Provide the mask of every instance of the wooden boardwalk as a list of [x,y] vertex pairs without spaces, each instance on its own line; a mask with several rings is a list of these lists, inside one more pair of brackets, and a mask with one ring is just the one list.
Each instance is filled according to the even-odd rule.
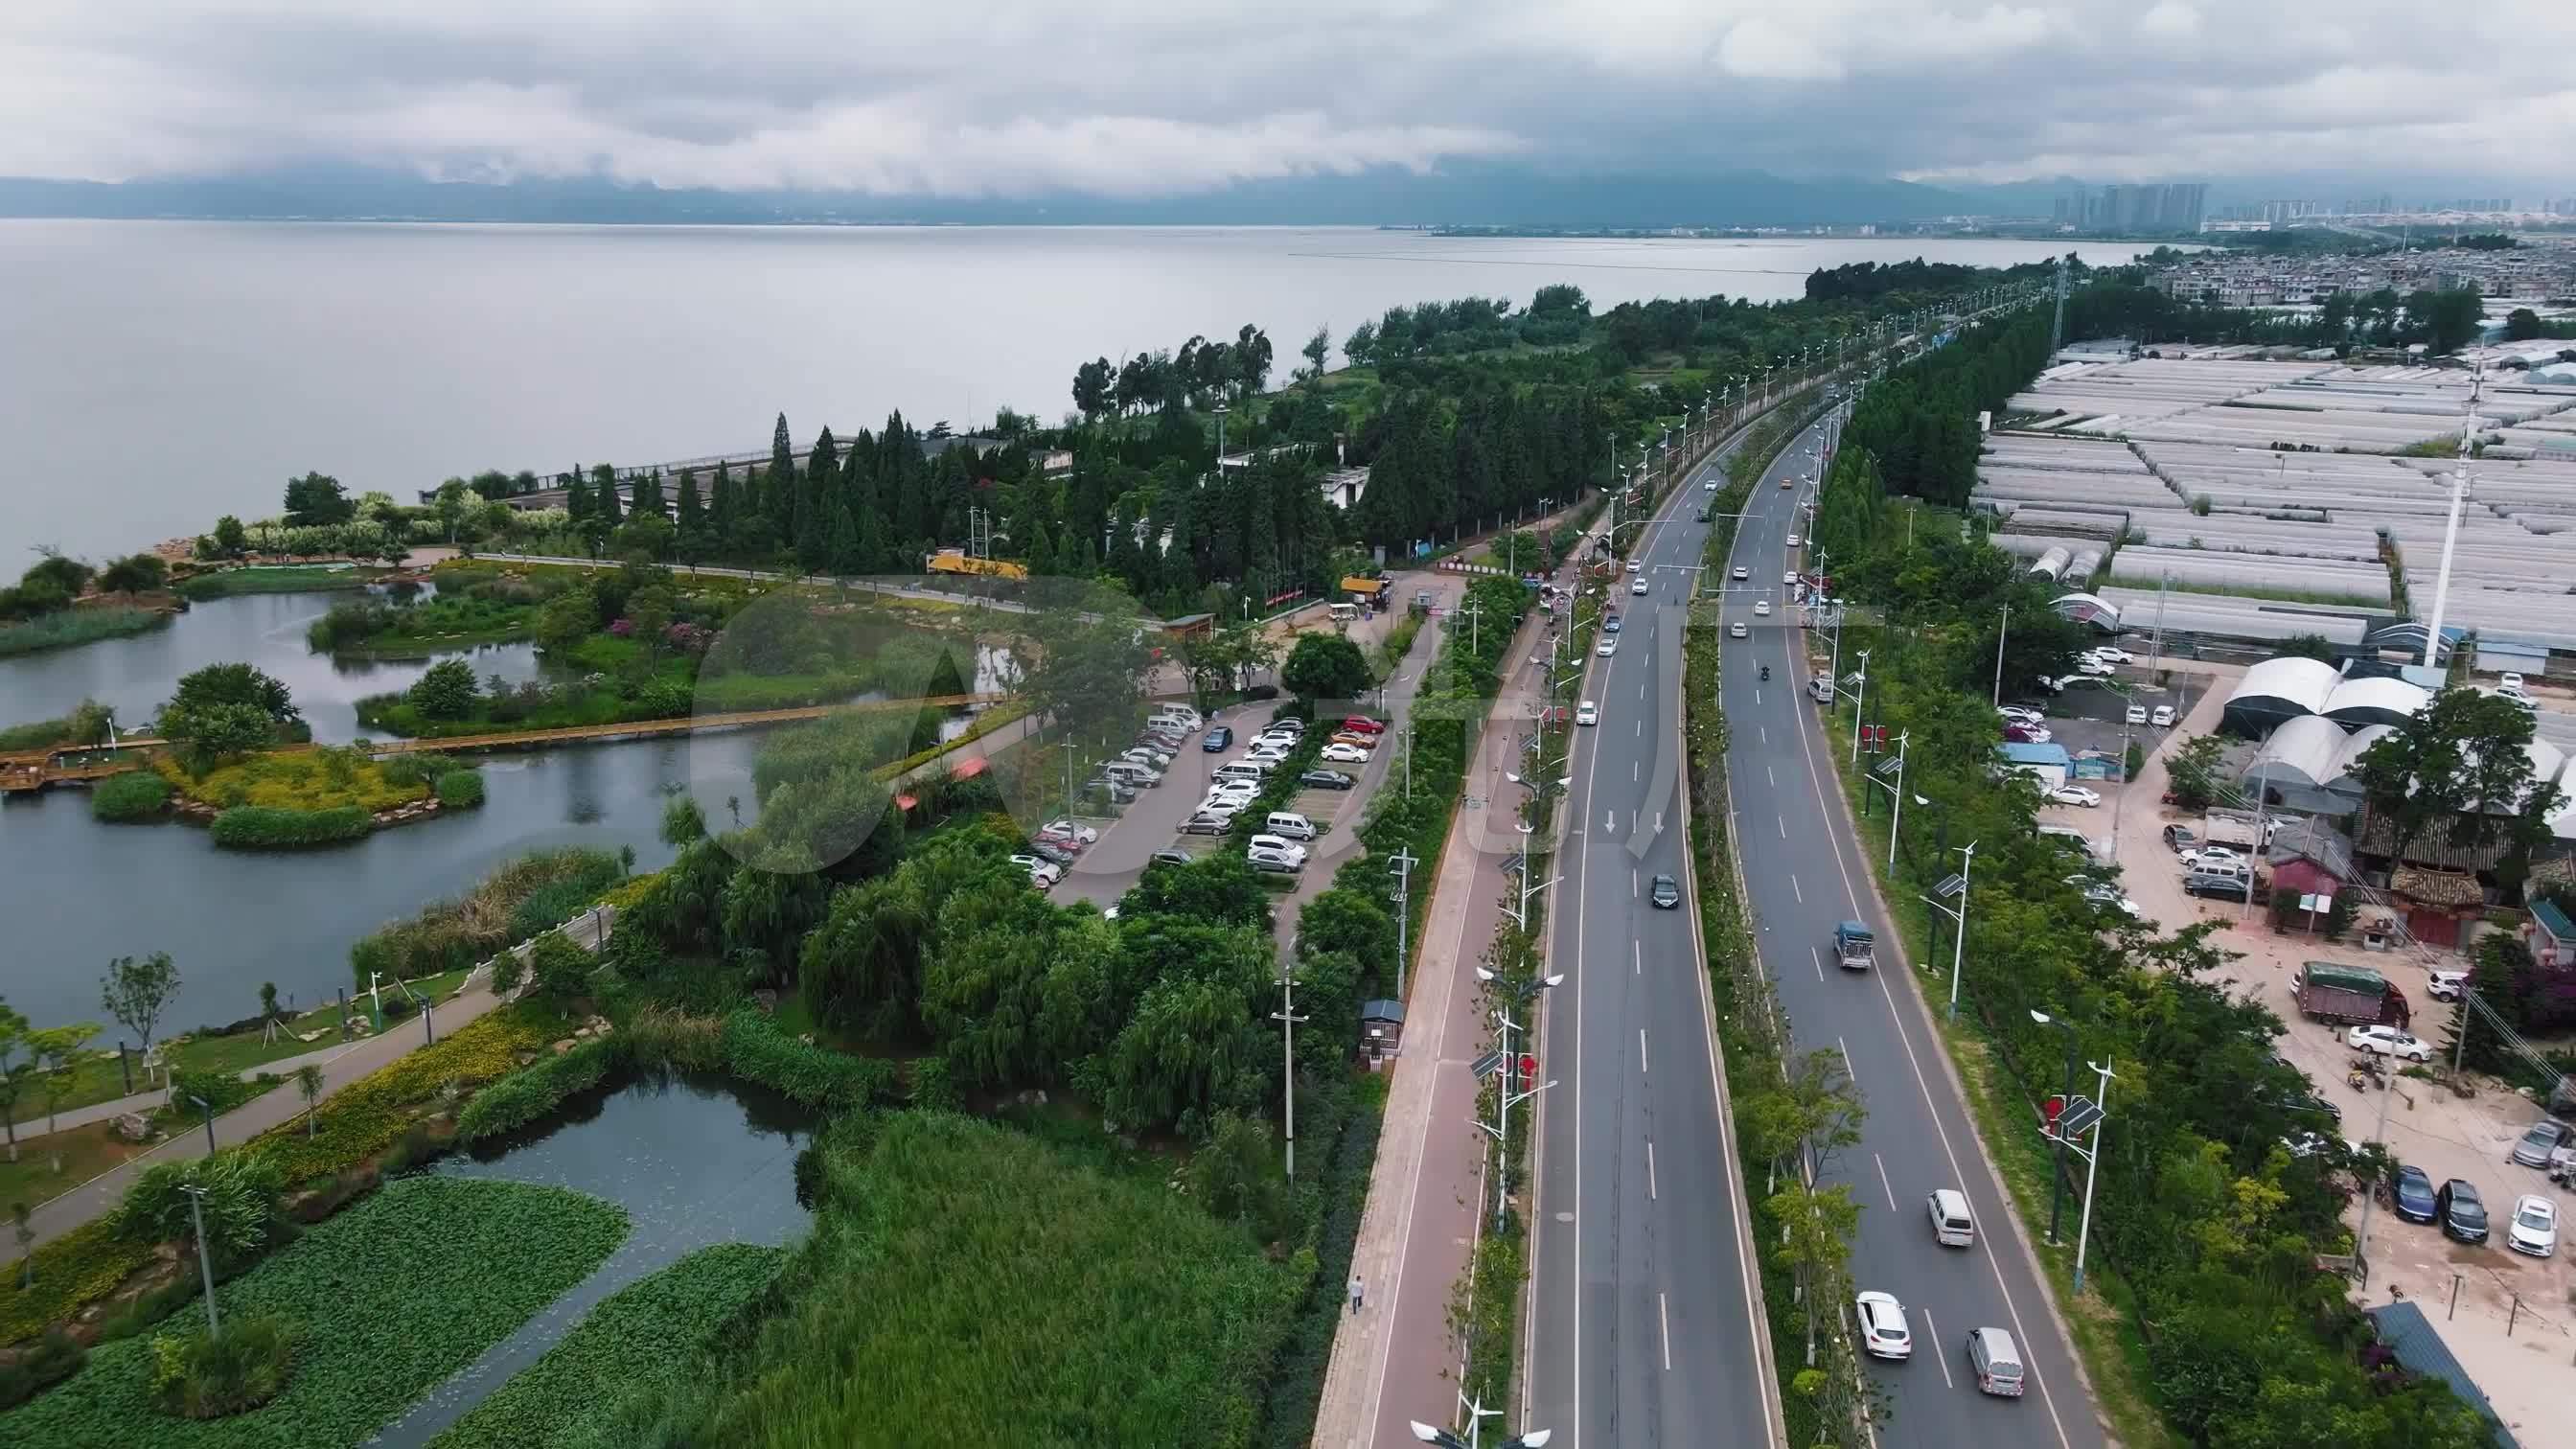
[[[840,714],[887,712],[997,704],[1012,697],[1004,693],[981,693],[718,713],[581,726],[507,731],[431,739],[370,741],[367,753],[379,758],[408,754],[476,752],[627,739],[741,728],[757,728],[813,720]],[[143,767],[144,757],[168,747],[166,741],[143,736],[121,742],[120,749],[135,752],[130,758],[94,762],[98,748],[66,748],[0,754],[0,795],[40,790],[54,784],[87,781]],[[291,751],[315,748],[310,744],[285,747]]]

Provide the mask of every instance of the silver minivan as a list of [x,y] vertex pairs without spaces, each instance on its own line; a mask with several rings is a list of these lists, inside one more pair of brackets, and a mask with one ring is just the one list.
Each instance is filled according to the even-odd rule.
[[1969,1247],[1974,1245],[1975,1232],[1972,1214],[1964,1194],[1950,1187],[1934,1190],[1927,1198],[1927,1209],[1937,1242],[1946,1246]]
[[1317,835],[1316,828],[1310,820],[1302,814],[1293,812],[1272,812],[1266,817],[1265,825],[1270,833],[1298,840],[1311,840]]
[[1967,1338],[1966,1357],[1980,1391],[1993,1396],[2021,1398],[2024,1392],[2024,1369],[2017,1347],[2008,1331],[1997,1327],[1979,1327],[1971,1330]]
[[1124,760],[1112,760],[1101,766],[1101,773],[1132,788],[1149,788],[1160,784],[1161,775],[1144,765]]

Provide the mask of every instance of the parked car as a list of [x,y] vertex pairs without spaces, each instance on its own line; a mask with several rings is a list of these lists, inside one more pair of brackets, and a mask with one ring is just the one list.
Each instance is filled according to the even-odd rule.
[[2416,1062],[2428,1061],[2431,1054],[2430,1045],[2404,1031],[2385,1025],[2372,1024],[2351,1027],[2346,1034],[2346,1043],[2350,1048]]
[[2531,1256],[2548,1258],[2554,1254],[2556,1227],[2556,1206],[2550,1198],[2535,1194],[2524,1194],[2517,1199],[2508,1229],[2508,1245],[2512,1250]]
[[1319,759],[1328,763],[1362,764],[1368,760],[1368,752],[1348,744],[1328,744],[1320,753]]
[[1626,562],[1625,568],[1627,573],[1634,574],[1639,573],[1641,566],[1640,560],[1631,559]]
[[1575,716],[1575,723],[1580,726],[1597,726],[1599,719],[1599,710],[1595,701],[1585,700],[1579,703]]
[[1797,572],[1794,570],[1784,571],[1783,580],[1784,587],[1795,587],[1799,580]]
[[1195,857],[1185,851],[1173,848],[1165,848],[1153,852],[1149,859],[1149,864],[1165,864],[1186,866],[1194,863]]
[[2427,993],[2436,1000],[2457,1001],[2463,995],[2470,973],[2466,970],[2432,970]]
[[1649,895],[1652,905],[1659,909],[1673,909],[1678,907],[1682,898],[1678,883],[1672,875],[1658,874],[1652,878]]
[[2011,723],[2003,727],[2003,736],[2006,740],[2019,743],[2040,744],[2050,743],[2054,735],[2043,725]]
[[2310,1129],[2279,1139],[2293,1158],[2303,1159],[2315,1156],[2328,1150],[2332,1144],[2331,1140]]
[[1353,745],[1364,750],[1373,750],[1377,742],[1376,737],[1354,732],[1339,732],[1330,737],[1329,743],[1336,743]]
[[1998,712],[2007,723],[2040,724],[2044,718],[2042,712],[2032,707],[2020,705],[2006,705],[1998,707]]
[[1051,887],[1061,878],[1061,871],[1057,866],[1039,856],[1023,853],[1010,856],[1010,862],[1026,869],[1032,880],[1042,888]]
[[2113,646],[2096,646],[2085,652],[2091,657],[2115,664],[2135,663],[2135,656],[2129,652]]
[[2059,787],[2050,792],[2049,799],[2057,804],[2087,807],[2098,807],[2101,799],[2098,793],[2088,788],[2070,785]]
[[2166,728],[2175,724],[2177,717],[2174,705],[2157,705],[2151,712],[2149,722],[2153,727]]
[[1903,1307],[1893,1295],[1878,1291],[1863,1291],[1857,1295],[1855,1313],[1864,1350],[1873,1357],[1902,1360],[1910,1357],[1911,1339]]
[[2529,1126],[2511,1151],[2508,1159],[2513,1164],[2535,1168],[2545,1168],[2550,1160],[2551,1153],[2557,1148],[2568,1143],[2570,1135],[2567,1125],[2551,1118],[2543,1118]]
[[1247,861],[1256,872],[1292,874],[1302,870],[1303,860],[1274,849],[1254,848],[1247,851]]
[[2435,1188],[2429,1176],[2421,1167],[2407,1165],[2398,1167],[2394,1177],[2392,1195],[2393,1209],[2398,1216],[2410,1222],[2429,1224],[2437,1221],[2438,1213]]
[[2095,884],[2084,887],[2082,893],[2089,902],[2107,909],[2116,909],[2135,919],[2142,919],[2144,912],[2137,902],[2109,884]]
[[1388,726],[1382,721],[1364,716],[1346,716],[1339,725],[1342,730],[1371,735],[1383,734]]
[[2132,703],[2126,707],[2124,714],[2124,723],[2131,726],[2145,725],[2148,720],[2148,711],[2143,705]]
[[1220,753],[1232,746],[1233,740],[1233,733],[1230,727],[1221,725],[1209,730],[1202,742],[1203,751],[1209,753]]
[[1338,771],[1318,769],[1304,772],[1299,777],[1299,784],[1324,789],[1345,790],[1352,789],[1356,782],[1354,776]]
[[1030,842],[1029,851],[1060,868],[1073,862],[1075,853],[1064,846],[1041,837]]
[[1136,797],[1136,790],[1128,785],[1103,777],[1096,777],[1086,783],[1086,790],[1114,804],[1121,805],[1132,803]]
[[1610,657],[1614,655],[1619,641],[1615,633],[1605,633],[1596,647],[1596,655],[1600,657]]
[[2206,870],[2215,868],[2234,869],[2246,865],[2246,857],[2231,847],[2215,845],[2182,848],[2179,852],[2181,863],[2187,870]]
[[1256,747],[1246,752],[1245,760],[1255,763],[1282,763],[1288,759],[1291,752],[1288,747],[1264,745]]
[[1272,850],[1288,857],[1302,866],[1308,857],[1308,849],[1303,845],[1276,833],[1255,834],[1247,843],[1250,848],[1256,850]]
[[2489,1225],[2486,1210],[2475,1186],[2467,1181],[2455,1178],[2445,1182],[2436,1195],[2436,1209],[2439,1222],[2444,1234],[2461,1242],[2482,1243],[2488,1239]]

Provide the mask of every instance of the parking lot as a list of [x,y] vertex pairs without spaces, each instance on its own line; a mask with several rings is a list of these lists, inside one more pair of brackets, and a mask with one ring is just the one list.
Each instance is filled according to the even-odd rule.
[[[2292,975],[2304,961],[2324,961],[2375,968],[2406,994],[2413,1009],[2412,1031],[2438,1052],[2447,1041],[2451,1008],[2430,997],[2430,970],[2465,968],[2464,955],[2368,950],[2358,927],[2337,943],[2301,930],[2276,933],[2263,906],[2187,897],[2178,859],[2160,838],[2166,824],[2195,825],[2197,818],[2159,803],[2166,784],[2163,754],[2182,740],[2214,729],[2237,670],[2200,664],[2174,676],[2190,705],[2175,728],[2134,731],[2149,755],[2137,780],[2128,784],[2084,781],[2104,797],[2099,807],[2047,806],[2042,823],[2069,825],[2109,847],[2121,885],[2147,921],[2169,932],[2204,920],[2219,926],[2213,942],[2239,957],[2218,974],[2218,984],[2269,1007],[2290,1028],[2276,1048],[2342,1116],[2315,1129],[2348,1142],[2383,1141],[2395,1161],[2421,1167],[2436,1184],[2458,1177],[2477,1185],[2494,1226],[2486,1244],[2455,1243],[2434,1226],[2403,1221],[2385,1207],[2373,1207],[2366,1247],[2371,1276],[2356,1297],[2371,1306],[2402,1297],[2421,1304],[2450,1348],[2526,1443],[2547,1442],[2576,1355],[2575,1240],[2563,1225],[2561,1251],[2551,1259],[2529,1258],[2504,1247],[2504,1226],[2519,1195],[2533,1192],[2570,1206],[2539,1170],[2508,1164],[2510,1147],[2541,1113],[2539,1105],[2486,1079],[2475,1097],[2462,1098],[2441,1083],[2391,1074],[2387,1089],[2347,1084],[2353,1053],[2339,1028],[2303,1019],[2289,993]],[[2077,686],[2046,705],[2052,734],[2072,751],[2105,737],[2116,753],[2125,701],[2108,689]],[[2359,1228],[2362,1198],[2356,1197],[2347,1221]]]

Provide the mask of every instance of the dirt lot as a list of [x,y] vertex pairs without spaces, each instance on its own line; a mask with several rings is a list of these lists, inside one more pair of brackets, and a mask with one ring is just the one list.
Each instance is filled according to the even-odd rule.
[[2456,1176],[2477,1184],[2496,1226],[2488,1244],[2466,1246],[2379,1208],[2371,1214],[2367,1252],[2372,1271],[2359,1301],[2377,1305],[2400,1295],[2417,1301],[2508,1423],[2527,1444],[2570,1441],[2557,1429],[2576,1366],[2576,1235],[2562,1228],[2562,1249],[2554,1260],[2533,1260],[2505,1249],[2503,1225],[2518,1195],[2537,1192],[2558,1199],[2563,1221],[2570,1205],[2539,1171],[2508,1164],[2507,1153],[2524,1128],[2541,1115],[2538,1106],[2488,1079],[2465,1101],[2435,1082],[2398,1077],[2385,1092],[2346,1085],[2351,1054],[2336,1029],[2303,1020],[2289,997],[2289,976],[2303,960],[2328,960],[2376,968],[2404,989],[2415,1008],[2414,1031],[2437,1047],[2447,1039],[2448,1008],[2430,998],[2428,970],[2466,967],[2460,955],[2366,950],[2355,932],[2341,945],[2301,932],[2276,935],[2262,909],[2184,896],[2178,866],[2160,839],[2161,828],[2186,817],[2157,804],[2166,783],[2161,750],[2214,727],[2238,669],[2200,664],[2208,686],[2176,729],[2138,733],[2151,752],[2138,780],[2128,785],[2086,782],[2105,796],[2098,808],[2050,807],[2047,817],[2098,839],[2118,820],[2115,850],[2123,887],[2150,920],[2172,929],[2201,919],[2223,922],[2217,941],[2240,956],[2221,981],[2269,1006],[2292,1030],[2278,1043],[2282,1056],[2308,1073],[2322,1098],[2343,1110],[2340,1134],[2351,1141],[2381,1140],[2399,1162],[2421,1166],[2437,1183]]

